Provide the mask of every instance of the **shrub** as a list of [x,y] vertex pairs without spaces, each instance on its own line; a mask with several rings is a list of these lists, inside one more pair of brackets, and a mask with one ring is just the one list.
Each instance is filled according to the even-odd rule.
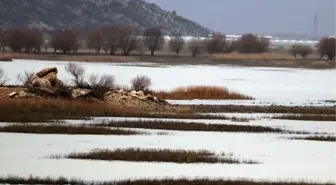
[[164,41],[163,36],[161,30],[157,28],[146,28],[143,35],[144,36],[144,40],[145,44],[148,48],[150,51],[152,56],[154,56],[154,52],[157,50],[161,49],[162,45],[163,47]]
[[213,86],[190,86],[188,87],[179,87],[169,92],[154,92],[154,95],[158,97],[158,98],[167,99],[253,99],[253,98],[247,95],[241,94],[237,92],[232,92],[227,89],[228,88]]
[[138,76],[131,80],[132,88],[132,89],[137,90],[135,91],[141,90],[143,91],[148,90],[149,86],[151,85],[151,81],[149,77],[142,75],[144,76]]
[[78,65],[75,63],[69,63],[65,66],[65,70],[74,78],[71,80],[76,87],[81,88],[87,88],[89,86],[87,82],[84,79],[84,75],[85,71],[83,67]]
[[238,52],[243,53],[260,53],[267,52],[269,47],[269,41],[267,38],[263,37],[259,37],[255,35],[251,34],[244,34],[237,42],[237,48]]
[[296,58],[298,54],[301,55],[303,59],[306,59],[307,55],[311,54],[313,51],[313,49],[308,45],[296,45],[292,46],[292,47],[290,51],[294,56]]
[[0,86],[2,86],[6,85],[6,84],[8,80],[8,78],[6,77],[2,68],[0,68]]
[[318,45],[318,50],[320,53],[322,59],[324,55],[328,55],[327,56],[329,60],[333,60],[335,57],[336,43],[336,39],[334,38],[330,38],[326,37],[322,39],[321,39]]
[[25,71],[23,74],[24,75],[18,74],[17,77],[17,81],[25,87],[33,87],[33,86],[32,82],[35,75],[35,73]]

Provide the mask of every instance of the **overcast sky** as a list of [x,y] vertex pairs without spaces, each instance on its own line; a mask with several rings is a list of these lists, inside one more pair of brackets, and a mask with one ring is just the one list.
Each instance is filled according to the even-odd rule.
[[296,34],[313,36],[314,20],[314,15],[316,11],[318,14],[318,36],[335,35],[335,0],[145,0],[154,3],[169,11],[175,10],[180,15],[197,22],[215,31],[219,31],[228,34],[239,34],[249,32],[271,35],[274,34]]

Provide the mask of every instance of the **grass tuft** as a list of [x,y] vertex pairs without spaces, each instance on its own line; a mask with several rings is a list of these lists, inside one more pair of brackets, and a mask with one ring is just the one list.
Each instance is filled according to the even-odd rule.
[[253,99],[252,97],[237,92],[231,91],[224,87],[212,86],[188,86],[186,87],[179,87],[169,92],[162,91],[158,92],[153,91],[153,95],[156,96],[161,99],[173,99],[177,100],[184,99],[236,99],[234,100],[241,99]]
[[113,129],[101,127],[85,126],[62,125],[44,125],[40,124],[36,125],[22,124],[14,124],[16,125],[11,125],[0,127],[0,132],[13,133],[22,133],[43,134],[58,134],[79,135],[131,135],[146,134],[145,132],[141,132],[121,129]]
[[267,127],[263,126],[245,125],[215,124],[193,123],[179,122],[157,121],[111,121],[113,122],[105,123],[93,124],[93,125],[105,127],[128,128],[154,129],[163,130],[186,131],[195,131],[218,132],[244,132],[263,133],[267,132],[272,133],[280,133],[303,134],[307,134],[307,132],[295,131],[291,131],[285,130],[278,128]]
[[147,162],[162,162],[185,163],[215,163],[238,164],[259,164],[259,162],[250,160],[241,160],[231,157],[219,156],[212,152],[205,150],[194,151],[182,150],[156,149],[149,149],[132,148],[128,149],[104,150],[95,150],[85,153],[72,153],[65,156],[65,158],[74,159],[100,160],[117,160],[124,161]]

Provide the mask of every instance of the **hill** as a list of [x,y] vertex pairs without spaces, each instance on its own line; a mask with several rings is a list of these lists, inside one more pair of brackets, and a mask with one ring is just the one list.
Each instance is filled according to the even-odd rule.
[[60,28],[78,27],[85,28],[108,24],[122,24],[135,25],[141,28],[152,27],[160,27],[166,35],[175,32],[187,35],[203,36],[209,34],[210,31],[206,28],[192,21],[178,15],[174,12],[165,11],[155,4],[145,2],[144,0],[72,0],[68,1],[62,0],[0,0],[0,6],[2,10],[0,13],[0,27],[8,28],[9,27],[21,27],[25,26],[34,27],[48,31]]

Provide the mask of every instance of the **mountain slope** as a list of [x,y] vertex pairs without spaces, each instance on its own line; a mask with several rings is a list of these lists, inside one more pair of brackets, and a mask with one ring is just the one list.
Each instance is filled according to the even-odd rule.
[[36,27],[42,29],[51,30],[59,28],[80,27],[84,28],[94,26],[106,24],[129,24],[138,26],[141,28],[151,27],[155,26],[160,28],[167,34],[174,32],[180,33],[184,35],[192,35],[201,36],[209,34],[209,30],[194,22],[164,10],[154,4],[148,3],[143,0],[0,0],[0,6],[2,10],[0,12],[0,27],[16,27],[25,26]]

